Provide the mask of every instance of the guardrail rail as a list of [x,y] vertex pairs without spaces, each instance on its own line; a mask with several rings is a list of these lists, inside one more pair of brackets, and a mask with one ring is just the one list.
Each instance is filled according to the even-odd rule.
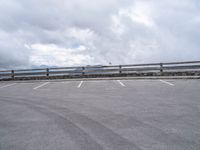
[[50,79],[63,78],[67,78],[100,77],[105,77],[126,76],[175,76],[200,75],[200,61],[189,61],[185,62],[179,62],[157,63],[143,64],[121,65],[99,66],[68,67],[56,68],[48,68],[32,69],[10,70],[0,70],[0,80],[17,80],[38,79]]

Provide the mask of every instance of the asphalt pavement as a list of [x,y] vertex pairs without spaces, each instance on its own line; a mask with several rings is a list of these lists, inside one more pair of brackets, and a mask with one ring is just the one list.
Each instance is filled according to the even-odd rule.
[[121,80],[75,81],[65,80],[50,82],[52,81],[41,81],[15,82],[11,81],[5,82],[0,82],[0,150],[200,150],[200,80],[194,79],[163,79],[155,80]]

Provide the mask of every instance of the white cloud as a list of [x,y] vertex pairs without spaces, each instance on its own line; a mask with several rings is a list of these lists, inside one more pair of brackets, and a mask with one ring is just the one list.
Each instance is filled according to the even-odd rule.
[[120,64],[169,61],[196,60],[200,60],[199,42],[200,44],[200,33],[199,29],[200,23],[200,2],[196,0],[164,0],[160,1],[154,0],[98,0],[94,1],[86,0],[71,0],[67,1],[61,0],[6,0],[1,0],[0,11],[0,68],[15,68],[48,65],[64,66],[106,64],[110,62],[114,64]]
[[114,34],[115,32],[117,37],[118,35],[121,36],[125,31],[125,27],[123,23],[121,21],[119,16],[117,15],[113,15],[111,19],[112,23],[111,26],[111,30]]
[[67,29],[66,34],[68,34],[68,36],[76,39],[81,41],[82,42],[87,42],[88,40],[92,40],[93,37],[94,39],[94,32],[87,28],[88,29],[83,29],[72,27],[74,28],[71,28]]
[[141,1],[142,2],[137,2],[131,7],[123,9],[120,10],[119,13],[120,16],[126,16],[131,18],[131,19],[134,23],[138,23],[148,27],[152,27],[154,24],[154,22],[152,18],[150,17],[151,15],[150,7],[149,7],[148,3]]
[[51,66],[66,66],[71,65],[69,66],[80,65],[86,65],[90,64],[93,60],[93,59],[90,55],[86,54],[78,54],[73,52],[77,50],[80,51],[84,51],[86,48],[83,46],[81,46],[76,49],[68,49],[56,46],[57,45],[51,44],[31,44],[30,47],[32,51],[30,60],[32,65],[38,66],[42,65]]

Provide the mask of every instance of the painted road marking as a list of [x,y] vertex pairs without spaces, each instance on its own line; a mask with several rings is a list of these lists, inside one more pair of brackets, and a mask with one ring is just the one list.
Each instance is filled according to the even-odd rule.
[[116,81],[122,86],[125,87],[124,83],[123,83],[119,80]]
[[[67,84],[71,82],[68,81],[67,81],[60,82],[63,84]],[[56,83],[58,83],[57,81]]]
[[172,86],[173,86],[175,85],[171,83],[163,80],[159,80],[159,81],[169,85]]
[[83,82],[82,80],[77,87],[78,88],[80,88],[82,86]]
[[49,84],[49,82],[45,82],[47,83],[44,83],[32,89],[34,89],[35,90],[44,86],[48,84]]
[[2,86],[0,88],[4,88],[12,86],[16,84],[17,83],[12,83],[14,84],[10,84]]

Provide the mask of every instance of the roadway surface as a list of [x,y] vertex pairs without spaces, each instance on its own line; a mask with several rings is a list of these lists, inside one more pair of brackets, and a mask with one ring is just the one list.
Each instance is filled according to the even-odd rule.
[[77,81],[45,82],[47,81],[18,83],[10,82],[0,82],[0,150],[200,150],[200,80],[102,80],[98,81]]

